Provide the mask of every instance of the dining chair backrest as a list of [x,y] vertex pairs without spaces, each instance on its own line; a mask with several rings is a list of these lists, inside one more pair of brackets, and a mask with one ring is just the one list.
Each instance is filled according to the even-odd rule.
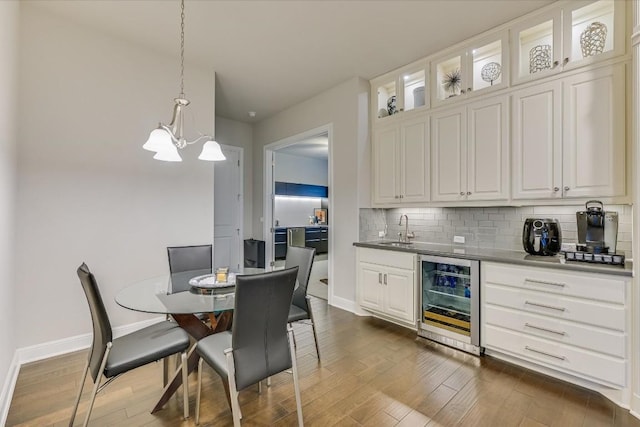
[[304,247],[292,247],[288,247],[285,262],[285,269],[297,266],[299,267],[297,281],[298,279],[298,286],[294,291],[292,300],[292,304],[308,312],[309,310],[306,297],[309,280],[316,250],[314,248]]
[[212,244],[207,245],[168,247],[167,248],[169,267],[172,277],[172,292],[178,292],[188,290],[189,286],[187,279],[179,280],[173,277],[174,274],[193,270],[207,270],[210,274],[212,271]]
[[103,358],[107,349],[107,344],[113,341],[113,337],[111,325],[95,278],[85,263],[84,263],[76,270],[89,305],[93,326],[93,340],[89,355],[89,367],[94,382],[96,382],[101,374],[100,369]]
[[249,276],[236,276],[235,304],[232,331],[232,345],[235,370],[236,389],[240,390],[282,371],[291,368],[292,364],[287,334],[288,314],[292,299],[293,291],[298,273],[298,267]]

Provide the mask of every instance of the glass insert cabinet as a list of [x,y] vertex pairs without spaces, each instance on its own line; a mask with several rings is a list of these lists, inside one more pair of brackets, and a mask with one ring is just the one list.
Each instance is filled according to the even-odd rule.
[[564,8],[537,15],[512,27],[512,44],[515,53],[512,66],[514,83],[520,83],[539,78],[565,70],[607,59],[624,52],[624,1],[600,0],[595,2],[585,1],[569,2]]
[[431,72],[433,77],[432,88],[434,106],[453,100],[476,95],[505,87],[509,82],[508,43],[507,31],[502,31],[469,45],[462,49],[440,57],[431,62]]
[[428,76],[427,61],[418,61],[392,73],[383,76],[372,81],[372,88],[373,92],[372,96],[373,116],[378,120],[384,120],[399,113],[413,110],[425,107],[429,107],[430,102],[429,95],[427,88]]

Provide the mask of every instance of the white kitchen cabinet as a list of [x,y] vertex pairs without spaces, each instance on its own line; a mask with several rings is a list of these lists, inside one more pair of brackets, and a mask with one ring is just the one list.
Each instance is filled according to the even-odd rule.
[[505,95],[474,102],[458,108],[432,114],[432,135],[431,139],[432,149],[432,201],[499,200],[507,200],[509,196],[508,186],[509,180],[509,141],[508,118],[508,99]]
[[392,121],[396,114],[413,110],[428,108],[430,99],[427,88],[428,78],[427,61],[421,60],[379,77],[371,81],[371,91],[372,107],[371,116],[374,122],[383,125]]
[[358,300],[360,307],[380,317],[416,329],[416,301],[417,289],[415,267],[416,262],[414,254],[364,248],[358,248],[358,265],[357,278]]
[[630,313],[629,306],[630,279],[620,276],[510,265],[483,261],[481,271],[481,307],[483,321],[481,325],[481,341],[487,352],[496,356],[505,355],[513,361],[521,361],[580,378],[615,389],[622,389],[628,386]]
[[535,199],[612,197],[625,195],[625,92],[625,64],[595,69],[515,92],[512,96],[512,140],[513,147],[512,180],[512,199]]
[[389,126],[374,130],[373,149],[374,166],[373,171],[374,184],[373,189],[373,199],[375,204],[396,204],[428,201],[430,197],[429,176],[429,140],[428,123],[426,115],[421,115],[401,120]]
[[484,38],[477,40],[463,48],[443,55],[431,61],[432,89],[432,103],[434,107],[506,87],[509,81],[508,40],[507,31],[501,31]]
[[625,50],[624,31],[625,33],[624,16],[626,6],[624,1],[600,0],[598,1],[575,1],[565,3],[563,7],[550,10],[541,14],[530,16],[515,23],[511,29],[512,39],[511,44],[513,51],[512,58],[513,84],[521,83],[548,76],[552,74],[601,61],[623,54]]

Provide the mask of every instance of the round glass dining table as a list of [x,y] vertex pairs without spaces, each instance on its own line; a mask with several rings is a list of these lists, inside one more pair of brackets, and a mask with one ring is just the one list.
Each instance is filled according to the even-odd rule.
[[[136,282],[120,290],[115,297],[116,303],[125,308],[141,312],[171,315],[178,325],[197,341],[209,335],[228,330],[232,322],[232,312],[235,301],[234,296],[235,286],[231,282],[227,285],[213,288],[202,285],[193,286],[188,282],[193,282],[193,278],[201,278],[205,275],[212,276],[211,269],[186,271],[157,277]],[[165,376],[165,386],[162,396],[151,412],[151,414],[161,409],[182,384],[182,379],[179,368],[169,382]],[[236,278],[241,275],[252,275],[268,272],[272,269],[256,268],[241,268],[231,272]],[[194,346],[190,351],[187,362],[189,373],[196,369],[199,358]],[[209,315],[210,325],[208,325],[195,314],[205,313]]]
[[[192,270],[146,279],[132,284],[124,288],[117,293],[115,300],[122,307],[141,312],[161,314],[180,314],[211,313],[234,309],[234,284],[227,286],[211,289],[204,287],[193,286],[188,283],[191,279],[211,274],[211,270],[206,270]],[[236,276],[260,274],[271,270],[262,268],[247,268],[238,269],[230,272]]]

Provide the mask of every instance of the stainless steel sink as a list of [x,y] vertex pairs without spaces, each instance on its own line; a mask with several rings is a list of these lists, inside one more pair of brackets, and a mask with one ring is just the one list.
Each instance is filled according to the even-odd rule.
[[389,241],[385,241],[383,242],[379,242],[380,245],[390,246],[399,247],[410,247],[414,244],[411,242]]

